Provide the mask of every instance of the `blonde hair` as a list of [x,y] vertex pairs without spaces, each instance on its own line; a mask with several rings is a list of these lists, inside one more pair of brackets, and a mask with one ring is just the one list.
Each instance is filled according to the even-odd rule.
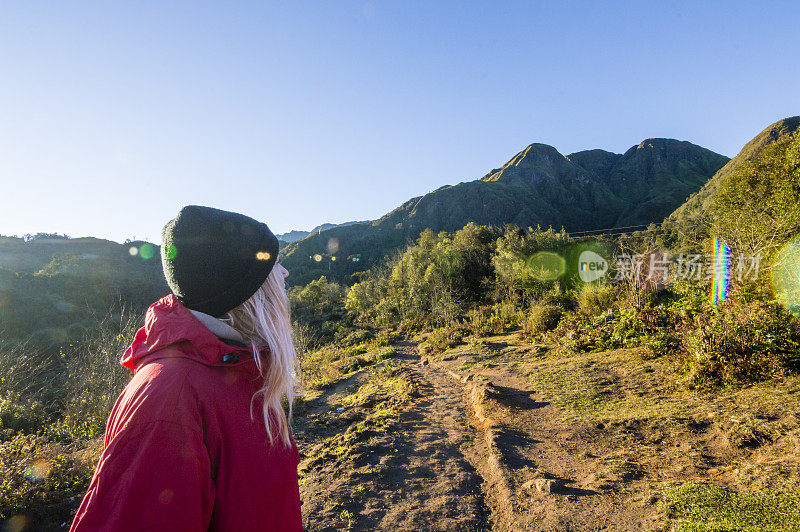
[[[253,401],[260,397],[265,426],[270,444],[274,443],[275,438],[279,437],[288,448],[290,444],[290,427],[294,399],[301,394],[296,371],[297,359],[292,333],[290,317],[290,305],[285,289],[284,274],[274,267],[266,280],[258,290],[245,302],[227,313],[228,321],[252,346],[256,365],[264,383],[251,400],[251,419],[253,419]],[[288,419],[281,402],[284,395],[288,403]],[[259,351],[265,345],[270,348],[265,357]]]

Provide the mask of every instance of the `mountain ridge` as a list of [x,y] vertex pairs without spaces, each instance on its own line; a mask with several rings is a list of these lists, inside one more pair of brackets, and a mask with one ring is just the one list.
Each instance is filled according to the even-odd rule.
[[[391,251],[416,238],[423,229],[429,228],[435,231],[455,231],[470,222],[496,226],[514,224],[522,227],[537,226],[576,231],[660,222],[727,162],[729,158],[686,141],[652,138],[638,143],[621,155],[603,150],[586,150],[565,156],[551,146],[532,142],[499,168],[494,169],[478,179],[441,187],[429,193],[409,199],[375,221],[328,229],[285,246],[284,264],[305,273],[294,278],[297,283],[307,282],[324,274],[342,278],[356,271],[365,269]],[[334,247],[340,258],[352,258],[357,260],[326,263]]]
[[333,223],[324,223],[315,227],[309,231],[297,230],[292,230],[285,233],[276,234],[276,237],[281,241],[285,243],[290,243],[304,238],[313,233],[339,226],[344,226],[370,222],[368,221],[349,221],[337,224]]

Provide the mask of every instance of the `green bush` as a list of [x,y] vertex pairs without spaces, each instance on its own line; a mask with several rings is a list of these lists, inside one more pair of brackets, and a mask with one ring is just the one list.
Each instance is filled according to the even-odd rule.
[[394,357],[396,354],[395,348],[388,347],[378,351],[375,356],[376,361],[382,361]]
[[318,328],[312,326],[304,322],[297,320],[293,320],[292,325],[292,334],[297,352],[300,357],[314,350],[320,346],[321,340]]
[[93,464],[86,464],[65,453],[60,448],[49,443],[41,436],[27,435],[20,433],[13,438],[0,444],[0,521],[4,521],[18,515],[25,515],[28,522],[27,530],[44,529],[46,524],[70,522],[82,495],[87,488],[93,472]]
[[565,311],[575,310],[578,306],[578,302],[575,290],[565,290],[559,283],[555,283],[551,289],[544,293],[539,303],[558,307]]
[[494,328],[489,318],[491,314],[491,307],[481,307],[469,310],[466,317],[466,326],[470,334],[476,337],[485,337],[490,335],[494,332]]
[[561,319],[563,312],[561,307],[550,305],[534,305],[531,309],[528,318],[525,323],[523,331],[524,335],[529,336],[533,336],[555,329]]
[[506,300],[493,305],[491,314],[489,317],[489,323],[494,333],[498,334],[518,328],[525,322],[525,316],[524,311],[511,301]]
[[731,299],[722,304],[717,310],[704,319],[693,338],[686,359],[690,382],[701,385],[720,385],[753,382],[785,374],[800,369],[800,321],[788,310],[779,304]]
[[23,399],[17,392],[8,391],[0,397],[0,441],[11,439],[17,432],[28,434],[35,434],[50,421],[51,416],[40,402]]
[[373,336],[370,331],[366,329],[353,329],[341,328],[336,332],[335,339],[336,343],[343,346],[352,346],[366,342]]
[[365,356],[355,356],[344,360],[339,367],[342,374],[347,374],[373,364],[375,362],[374,358],[369,357]]
[[379,331],[375,334],[375,340],[376,345],[381,346],[388,346],[393,344],[397,340],[396,336],[389,331],[384,329]]
[[685,347],[682,338],[676,334],[663,331],[648,337],[644,343],[647,350],[643,358],[657,358],[663,356],[682,354]]
[[419,347],[422,353],[426,355],[430,355],[437,354],[456,346],[462,343],[463,337],[462,331],[458,328],[452,326],[433,330],[426,338],[425,341],[421,343]]
[[493,334],[500,334],[504,332],[518,328],[524,323],[524,311],[513,302],[507,300],[496,303],[491,306],[485,306],[474,308],[467,312],[464,322],[464,326],[468,333],[476,337],[484,337]]
[[552,339],[560,343],[565,348],[576,352],[599,351],[628,347],[639,346],[646,337],[647,331],[645,325],[636,312],[630,309],[610,312],[594,317],[588,317],[580,313],[569,313],[564,316],[552,334]]
[[618,307],[620,296],[620,287],[606,283],[596,282],[592,283],[584,284],[577,296],[578,303],[578,307],[582,313],[588,316],[595,316],[603,313]]

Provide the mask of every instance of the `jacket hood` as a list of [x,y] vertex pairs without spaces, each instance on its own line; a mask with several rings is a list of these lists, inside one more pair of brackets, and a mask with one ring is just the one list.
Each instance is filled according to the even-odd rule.
[[[255,374],[259,373],[254,360],[251,347],[240,342],[242,338],[232,327],[217,319],[199,312],[187,309],[172,293],[152,304],[146,312],[144,327],[138,330],[132,343],[121,358],[121,364],[135,372],[144,365],[158,359],[175,357],[188,358],[206,366],[233,367]],[[260,350],[262,355],[268,354],[269,349],[265,347]]]

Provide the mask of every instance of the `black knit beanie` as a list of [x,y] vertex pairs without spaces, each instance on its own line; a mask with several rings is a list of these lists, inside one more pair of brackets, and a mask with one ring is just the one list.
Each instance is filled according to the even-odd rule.
[[279,247],[277,239],[265,224],[244,215],[208,207],[190,205],[182,208],[177,217],[169,221],[163,228],[161,254],[163,269],[168,285],[177,298],[187,307],[219,318],[250,298],[265,281],[277,260]]

